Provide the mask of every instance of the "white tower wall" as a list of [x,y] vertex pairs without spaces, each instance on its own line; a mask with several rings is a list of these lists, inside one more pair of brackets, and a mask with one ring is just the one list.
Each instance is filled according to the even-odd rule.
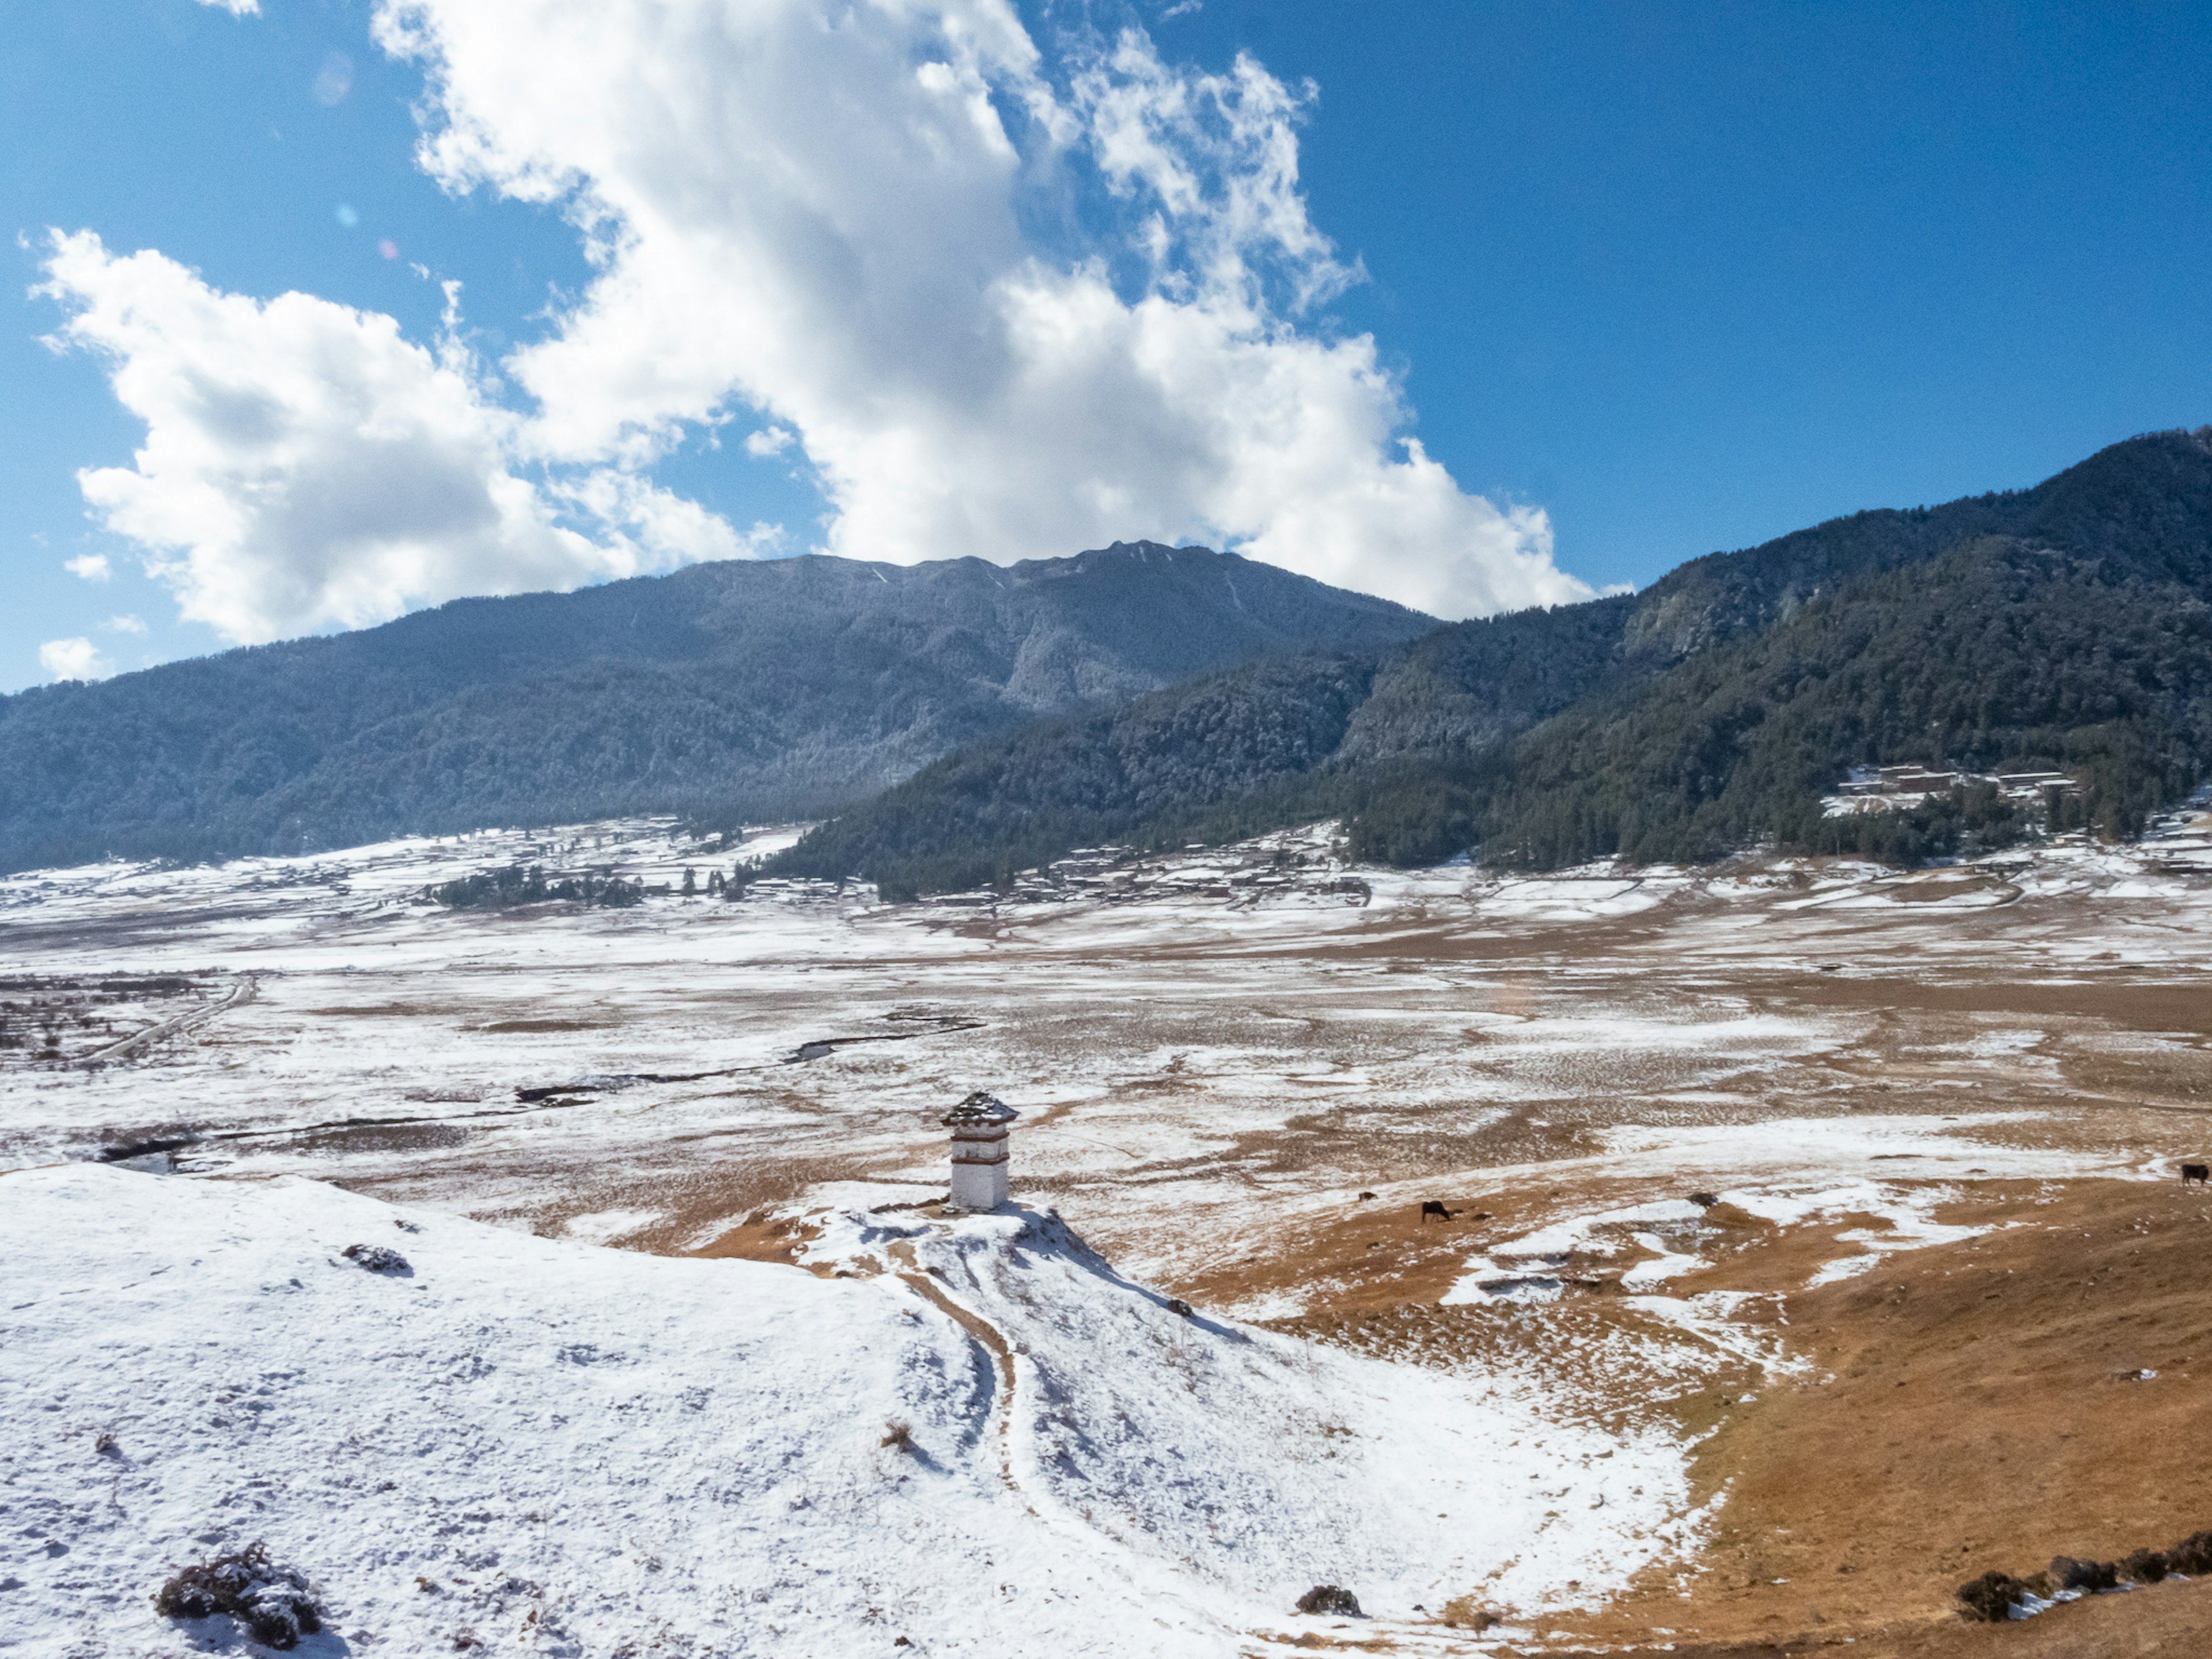
[[972,1210],[992,1210],[1006,1202],[1009,1195],[1008,1174],[1009,1160],[1006,1133],[1002,1129],[988,1141],[956,1140],[951,1164],[950,1201],[954,1207]]

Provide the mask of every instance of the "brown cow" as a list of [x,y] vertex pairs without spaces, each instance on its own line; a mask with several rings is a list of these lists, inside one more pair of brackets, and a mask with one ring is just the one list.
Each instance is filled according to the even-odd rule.
[[1424,1225],[1430,1217],[1433,1216],[1441,1220],[1449,1220],[1455,1212],[1449,1211],[1442,1202],[1436,1200],[1425,1200],[1421,1206],[1419,1219]]
[[2179,1167],[2184,1185],[2193,1182],[2200,1183],[2212,1184],[2212,1167],[2203,1164],[2185,1163]]

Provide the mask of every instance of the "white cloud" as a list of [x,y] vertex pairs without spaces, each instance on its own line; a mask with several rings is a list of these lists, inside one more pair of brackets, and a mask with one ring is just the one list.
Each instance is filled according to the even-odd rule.
[[109,617],[101,626],[104,631],[143,635],[149,632],[147,624],[135,614],[118,614]]
[[344,53],[334,51],[326,54],[312,85],[313,93],[318,102],[327,107],[341,103],[351,90],[356,70],[351,59]]
[[509,464],[517,419],[486,400],[465,354],[447,337],[435,352],[403,339],[394,319],[292,292],[265,301],[212,289],[194,272],[155,252],[114,256],[91,233],[52,235],[44,290],[68,310],[58,339],[102,356],[119,401],[148,426],[133,465],[81,472],[82,493],[104,525],[147,549],[149,570],[173,590],[182,614],[239,641],[259,641],[330,625],[360,626],[455,596],[556,587],[672,566],[716,541],[712,532],[640,485],[623,505],[640,529],[597,543],[556,523],[554,505]]
[[744,449],[755,458],[765,459],[781,453],[793,443],[795,435],[787,428],[772,425],[749,434],[744,441]]
[[[691,423],[720,422],[744,406],[769,423],[746,442],[789,432],[831,509],[823,538],[831,552],[903,562],[975,553],[1000,562],[1072,551],[1121,536],[1196,537],[1449,616],[1588,597],[1553,561],[1549,523],[1539,508],[1498,508],[1402,437],[1410,411],[1369,337],[1331,338],[1304,319],[1358,276],[1310,221],[1298,185],[1296,125],[1310,90],[1292,90],[1247,57],[1219,76],[1166,64],[1132,30],[1110,41],[1081,35],[1048,62],[1005,0],[870,0],[825,12],[809,0],[380,0],[377,38],[424,64],[435,123],[425,135],[423,165],[448,186],[562,204],[585,237],[598,274],[548,338],[517,350],[505,365],[537,404],[516,436],[532,455],[558,467],[647,468]],[[675,510],[629,472],[598,474],[591,488],[646,513],[625,534],[650,551],[647,526]],[[723,534],[698,522],[652,532],[691,546]]]
[[102,679],[113,673],[113,665],[101,654],[88,638],[80,636],[46,641],[39,648],[39,659],[42,671],[55,681]]
[[259,11],[258,0],[199,0],[200,3],[214,8],[226,10],[234,16],[257,15]]
[[86,554],[65,560],[64,568],[71,574],[88,580],[104,583],[110,580],[112,573],[109,560],[104,554]]
[[635,570],[665,569],[692,562],[769,556],[781,550],[785,534],[781,526],[757,522],[749,532],[738,532],[724,519],[634,474],[608,467],[554,482],[550,491],[579,514],[598,521],[617,556]]

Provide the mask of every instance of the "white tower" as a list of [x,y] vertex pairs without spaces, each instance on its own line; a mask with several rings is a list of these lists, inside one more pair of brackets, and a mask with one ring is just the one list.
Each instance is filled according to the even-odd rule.
[[983,1091],[973,1092],[941,1121],[952,1130],[950,1204],[953,1208],[989,1212],[1008,1200],[1008,1127],[1019,1114]]

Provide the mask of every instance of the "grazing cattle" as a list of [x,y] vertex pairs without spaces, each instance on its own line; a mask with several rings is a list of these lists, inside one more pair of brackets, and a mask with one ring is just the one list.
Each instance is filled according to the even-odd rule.
[[2212,1184],[2212,1167],[2203,1164],[2185,1163],[2181,1166],[2181,1175],[2184,1183],[2194,1182]]
[[1421,1206],[1419,1219],[1423,1224],[1431,1215],[1441,1220],[1451,1219],[1453,1212],[1449,1212],[1442,1202],[1436,1200],[1425,1200]]
[[1358,1200],[1362,1201],[1370,1200],[1376,1198],[1376,1194],[1371,1191],[1363,1190],[1357,1194]]
[[1689,1201],[1703,1208],[1715,1207],[1720,1201],[1717,1194],[1708,1192],[1694,1192],[1689,1195]]

